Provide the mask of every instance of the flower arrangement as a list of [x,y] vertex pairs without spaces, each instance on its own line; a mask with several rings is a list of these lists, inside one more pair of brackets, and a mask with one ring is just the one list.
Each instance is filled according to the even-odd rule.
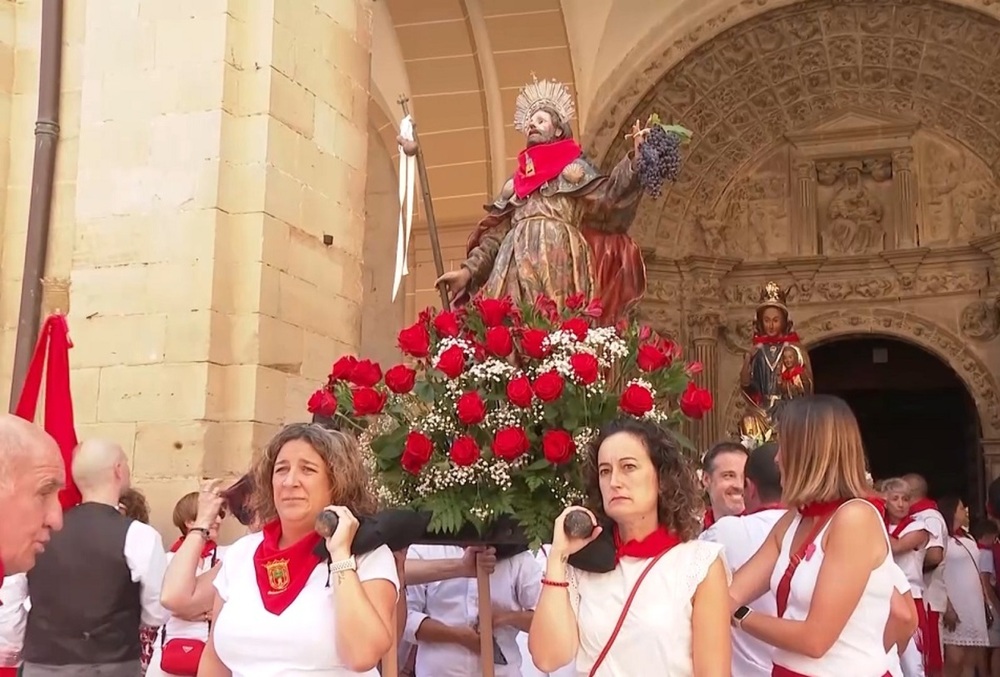
[[600,428],[619,414],[646,417],[675,429],[684,417],[699,419],[712,407],[712,395],[690,379],[702,366],[682,361],[679,347],[637,323],[623,322],[611,327],[597,326],[601,304],[578,295],[567,299],[561,312],[553,300],[544,297],[517,306],[508,299],[478,298],[460,311],[424,311],[416,323],[398,333],[398,346],[411,361],[384,370],[377,363],[348,355],[335,361],[327,383],[310,397],[307,409],[318,417],[333,418],[359,436],[373,468],[382,504],[430,511],[430,531],[452,534],[471,522],[481,534],[501,516],[513,516],[534,547],[551,538],[551,525],[563,508],[583,499],[583,452]]

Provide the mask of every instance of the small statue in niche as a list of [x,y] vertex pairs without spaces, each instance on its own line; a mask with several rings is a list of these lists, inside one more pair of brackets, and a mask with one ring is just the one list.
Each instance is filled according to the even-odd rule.
[[789,400],[813,393],[813,385],[811,375],[805,370],[805,360],[800,348],[796,345],[789,344],[782,350],[782,365],[778,384],[778,388],[782,395],[782,399]]
[[829,222],[823,238],[824,249],[827,253],[842,254],[859,254],[879,251],[883,248],[884,234],[883,221],[884,209],[880,201],[865,188],[861,181],[861,171],[856,167],[850,167],[845,170],[844,177],[845,184],[830,203],[828,209]]

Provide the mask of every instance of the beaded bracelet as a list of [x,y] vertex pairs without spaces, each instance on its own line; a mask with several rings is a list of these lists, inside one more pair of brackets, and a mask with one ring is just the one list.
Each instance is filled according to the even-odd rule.
[[543,585],[561,588],[569,588],[569,581],[553,581],[544,578],[540,581]]

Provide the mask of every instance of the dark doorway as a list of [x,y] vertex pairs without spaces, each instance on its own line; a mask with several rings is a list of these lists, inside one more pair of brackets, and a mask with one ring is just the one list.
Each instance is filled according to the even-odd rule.
[[810,349],[816,392],[838,395],[847,401],[858,418],[873,477],[882,479],[916,471],[928,480],[931,496],[958,494],[973,508],[984,505],[984,472],[979,446],[980,432],[975,404],[961,380],[948,365],[924,349],[900,340],[878,337],[853,337],[828,342]]

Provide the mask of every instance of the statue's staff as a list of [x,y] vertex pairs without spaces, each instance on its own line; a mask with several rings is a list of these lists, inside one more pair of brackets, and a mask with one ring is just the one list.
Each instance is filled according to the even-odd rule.
[[[405,118],[409,123],[408,134],[401,133],[397,139],[402,153],[409,157],[415,157],[424,204],[433,257],[436,271],[436,279],[444,275],[445,271],[443,257],[439,240],[436,220],[429,188],[429,184],[424,157],[416,134],[416,124],[410,115],[408,104],[409,100],[404,94],[397,101],[403,111]],[[443,309],[448,310],[451,304],[446,283],[440,283],[438,287]],[[404,252],[402,262],[402,271],[406,270],[405,258],[408,253]],[[408,227],[403,247],[408,246]]]

